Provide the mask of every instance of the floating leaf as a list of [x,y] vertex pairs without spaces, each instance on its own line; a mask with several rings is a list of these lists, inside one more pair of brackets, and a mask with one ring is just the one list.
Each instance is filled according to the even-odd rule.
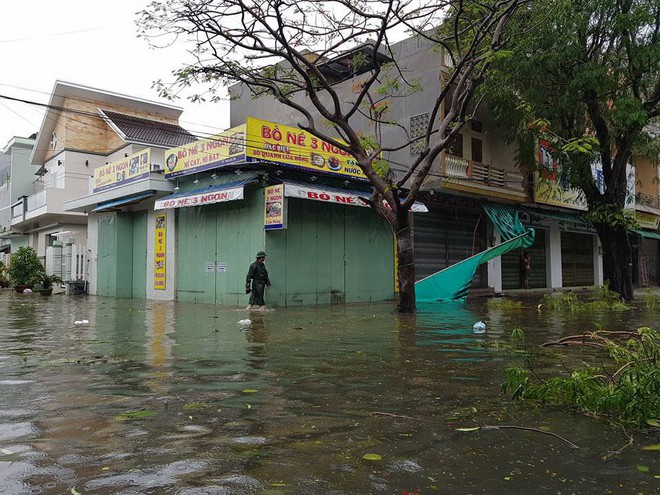
[[102,467],[102,471],[107,471],[111,469],[108,467]]
[[363,459],[369,461],[380,461],[382,460],[382,456],[372,453],[368,453],[363,456]]
[[141,410],[137,411],[133,411],[122,413],[115,417],[120,420],[137,419],[141,419],[153,416],[157,414],[155,411],[147,410]]
[[468,427],[466,428],[456,428],[456,431],[467,432],[475,431],[480,429],[480,427]]
[[1,453],[5,455],[9,455],[13,454],[13,452],[7,449],[4,449],[4,448],[0,450]]
[[647,419],[646,422],[649,425],[655,427],[660,427],[660,421],[655,419]]
[[643,446],[642,449],[642,450],[649,451],[656,451],[660,450],[660,444],[656,444],[652,445]]
[[259,391],[256,389],[245,389],[241,392],[249,394],[253,393],[257,393]]
[[80,493],[74,488],[76,487],[72,487],[71,490],[71,494],[74,495],[80,495]]
[[272,485],[270,486],[275,487],[285,487],[289,485],[283,482],[275,482],[270,484]]
[[641,472],[649,472],[649,467],[644,465],[637,465],[637,470]]

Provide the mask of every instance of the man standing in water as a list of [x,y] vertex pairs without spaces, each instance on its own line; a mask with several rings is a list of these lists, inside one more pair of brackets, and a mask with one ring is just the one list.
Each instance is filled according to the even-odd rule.
[[271,288],[271,285],[265,263],[266,253],[260,250],[256,255],[256,261],[250,265],[246,279],[246,294],[250,294],[249,303],[246,310],[252,309],[256,306],[261,310],[267,310],[264,299],[265,287]]

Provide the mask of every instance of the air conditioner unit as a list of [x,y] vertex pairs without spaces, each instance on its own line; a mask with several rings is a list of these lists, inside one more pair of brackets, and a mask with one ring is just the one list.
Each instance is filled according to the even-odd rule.
[[161,165],[160,164],[152,163],[150,166],[150,171],[152,172],[161,173],[163,170]]

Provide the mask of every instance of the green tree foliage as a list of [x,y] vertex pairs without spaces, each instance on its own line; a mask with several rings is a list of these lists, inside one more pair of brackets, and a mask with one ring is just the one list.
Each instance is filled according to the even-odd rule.
[[[518,20],[527,33],[513,40],[506,49],[511,56],[495,58],[487,79],[489,105],[497,117],[510,132],[508,138],[518,143],[518,160],[528,167],[535,167],[536,141],[540,135],[554,143],[562,175],[570,181],[571,186],[581,189],[594,216],[592,220],[603,244],[605,277],[610,280],[612,288],[627,299],[632,299],[631,245],[623,212],[626,200],[626,167],[637,156],[653,155],[659,149],[657,128],[660,111],[660,3],[655,0],[548,0],[534,3]],[[592,173],[592,165],[596,159],[602,163],[603,184],[597,184]]]

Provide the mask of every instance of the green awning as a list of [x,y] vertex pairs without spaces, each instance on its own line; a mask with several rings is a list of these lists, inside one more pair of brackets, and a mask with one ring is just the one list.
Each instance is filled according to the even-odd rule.
[[466,298],[476,270],[479,265],[515,249],[525,249],[533,244],[535,236],[535,230],[523,226],[519,219],[517,209],[503,205],[492,203],[487,203],[482,205],[491,220],[502,237],[502,243],[459,262],[415,283],[416,302],[429,302],[459,300]]
[[643,230],[634,230],[633,232],[645,238],[652,239],[660,240],[660,234],[656,232],[649,231]]
[[522,208],[522,211],[529,214],[558,220],[565,222],[569,222],[586,226],[591,226],[591,222],[578,214],[553,211],[538,209]]

